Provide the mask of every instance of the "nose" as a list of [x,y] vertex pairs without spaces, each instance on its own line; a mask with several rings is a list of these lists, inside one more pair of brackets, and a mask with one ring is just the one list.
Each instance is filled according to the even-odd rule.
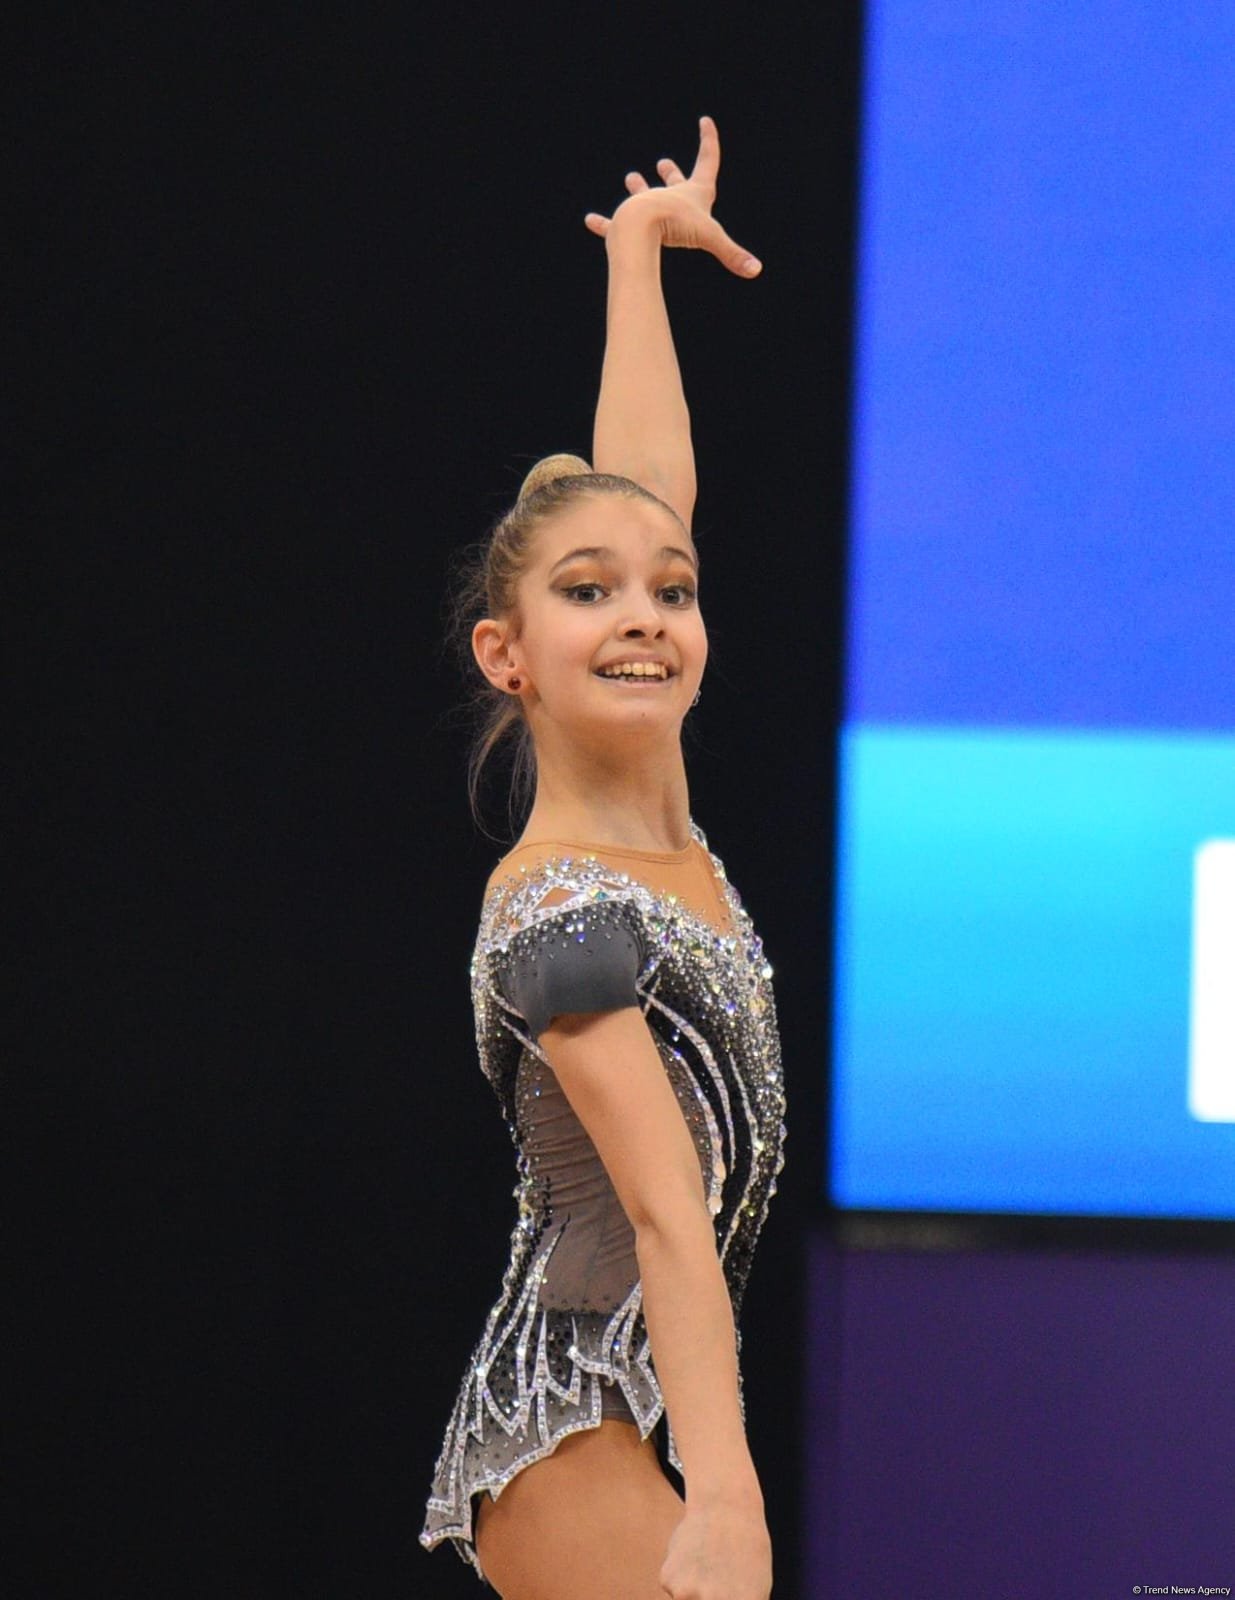
[[652,596],[644,589],[631,593],[625,617],[619,629],[621,636],[625,638],[646,637],[659,637],[663,632],[663,623]]

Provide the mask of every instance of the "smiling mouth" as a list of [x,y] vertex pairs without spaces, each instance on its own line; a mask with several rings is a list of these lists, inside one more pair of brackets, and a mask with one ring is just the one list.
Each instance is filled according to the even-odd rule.
[[614,682],[641,687],[666,684],[675,676],[668,668],[659,666],[649,666],[637,672],[628,670],[614,671],[597,670],[593,675],[607,682]]
[[655,677],[609,676],[599,673],[595,675],[602,681],[616,684],[630,690],[649,691],[653,688],[665,687],[674,680],[670,677],[661,678]]

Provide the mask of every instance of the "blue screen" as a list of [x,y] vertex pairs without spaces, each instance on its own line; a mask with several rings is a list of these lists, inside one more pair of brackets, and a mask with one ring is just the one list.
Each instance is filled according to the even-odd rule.
[[845,727],[842,736],[831,1197],[843,1207],[1209,1217],[1235,1217],[1235,107],[1235,7],[1126,0],[1011,5],[1003,0],[870,0],[864,102]]

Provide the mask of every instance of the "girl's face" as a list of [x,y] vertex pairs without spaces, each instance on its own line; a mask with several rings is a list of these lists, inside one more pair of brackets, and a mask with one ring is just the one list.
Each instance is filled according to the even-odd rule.
[[700,684],[707,656],[707,639],[697,600],[698,568],[691,541],[675,518],[660,506],[639,499],[599,494],[586,496],[542,525],[534,537],[531,565],[519,582],[518,603],[522,625],[510,647],[527,713],[534,723],[541,715],[580,734],[606,728],[615,733],[677,731]]

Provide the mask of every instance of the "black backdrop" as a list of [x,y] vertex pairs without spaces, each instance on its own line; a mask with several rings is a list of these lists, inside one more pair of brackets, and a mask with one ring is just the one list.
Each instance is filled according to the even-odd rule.
[[453,1553],[416,1547],[427,1482],[463,1363],[499,1280],[511,1219],[512,1147],[476,1065],[466,972],[481,887],[503,844],[476,835],[466,807],[459,676],[441,648],[451,562],[508,501],[530,461],[554,448],[586,451],[603,336],[604,250],[581,216],[618,203],[625,169],[693,155],[697,114],[716,116],[724,147],[718,215],[766,264],[753,285],[700,258],[671,255],[665,274],[694,423],[701,487],[697,527],[712,655],[690,756],[693,810],[744,896],[774,962],[791,1100],[789,1162],[746,1298],[744,1352],[752,1444],[769,1499],[782,1596],[794,1596],[803,1322],[799,1248],[818,1188],[830,920],[833,738],[838,704],[859,5],[790,7],[458,8],[416,21],[410,8],[87,7],[41,23],[11,54],[10,232],[24,276],[9,330],[22,387],[8,430],[7,505],[15,534],[7,641],[22,840],[36,891],[18,906],[20,994],[41,1041],[20,1080],[19,1174],[36,1241],[16,1265],[50,1383],[18,1383],[29,1402],[18,1491],[38,1572],[19,1593],[368,1597],[481,1593]]

